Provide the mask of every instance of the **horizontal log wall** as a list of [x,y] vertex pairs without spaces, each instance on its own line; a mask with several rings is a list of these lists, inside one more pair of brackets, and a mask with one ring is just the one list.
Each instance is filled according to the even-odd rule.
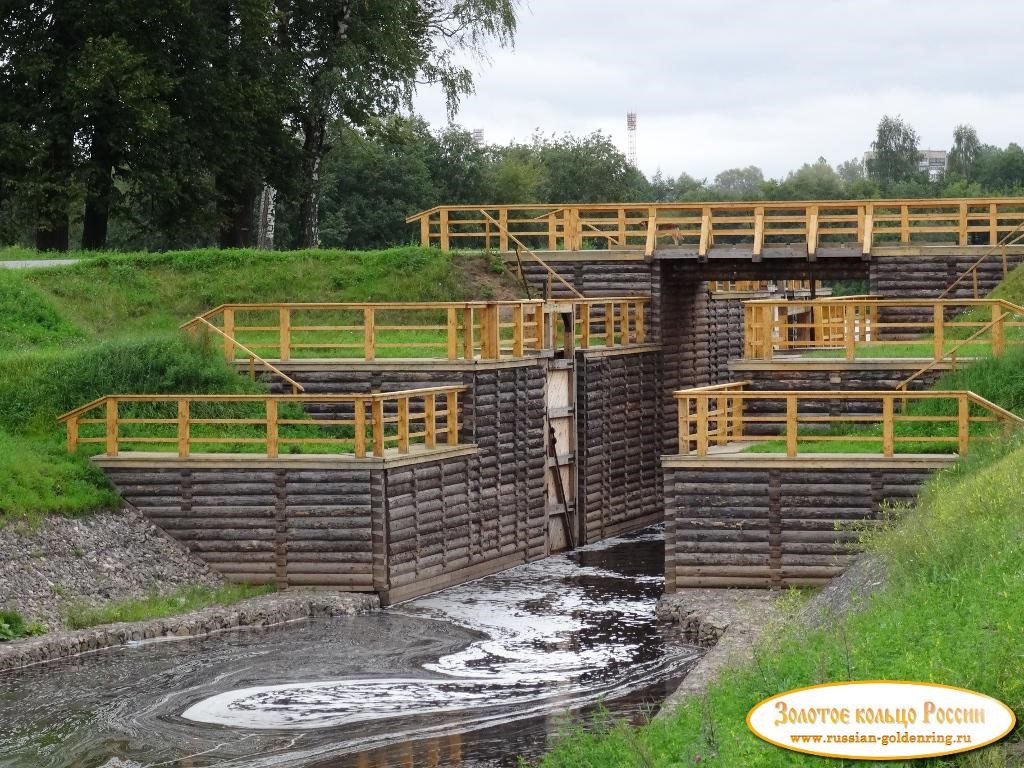
[[[870,293],[886,298],[937,298],[955,281],[977,262],[981,254],[959,255],[952,254],[947,256],[934,255],[913,257],[879,257],[870,263]],[[995,254],[978,265],[978,298],[985,298],[1003,279],[1003,264],[1001,255]],[[929,307],[911,308],[887,308],[880,313],[881,322],[931,322],[934,313]],[[947,295],[949,299],[975,298],[972,276],[968,275]],[[1007,255],[1007,265],[1011,270],[1024,261],[1024,253]],[[895,329],[884,329],[884,338],[899,338],[906,335]]]
[[[815,363],[779,362],[771,364],[734,360],[730,367],[731,372],[730,381],[749,381],[748,390],[759,391],[771,390],[796,391],[891,390],[922,367],[922,362],[907,364],[900,367],[866,360],[852,363],[837,360],[831,367],[822,360]],[[803,401],[801,407],[802,411],[836,415],[847,413],[881,413],[881,403],[877,401],[835,400]],[[945,371],[945,365],[927,372],[911,383],[910,390],[915,391],[929,388]],[[769,403],[754,400],[748,407],[747,413],[785,413],[785,404],[781,401]]]
[[587,544],[660,519],[662,499],[659,490],[659,458],[662,442],[657,427],[659,420],[658,350],[649,348],[645,351],[628,353],[577,352],[577,396],[579,508]]
[[716,299],[712,297],[708,306],[711,340],[709,355],[710,378],[713,385],[732,381],[729,365],[732,360],[742,357],[744,350],[744,311],[743,300],[735,299]]
[[[617,260],[586,261],[576,260],[570,262],[548,261],[548,265],[586,297],[591,298],[606,296],[645,296],[651,294],[651,264],[641,260]],[[523,258],[523,273],[535,296],[539,298],[544,297],[549,273],[545,268],[531,259]],[[552,279],[552,298],[571,298],[575,295],[557,279]]]
[[474,372],[464,411],[463,441],[477,444],[477,452],[461,460],[432,464],[420,464],[388,471],[384,490],[388,512],[386,560],[388,564],[388,601],[405,598],[546,555],[544,367],[537,363]]
[[665,466],[664,475],[666,530],[666,591],[692,587],[736,587],[759,588],[822,584],[842,572],[856,553],[857,534],[852,527],[878,518],[886,501],[913,501],[921,484],[931,475],[935,468],[903,465],[895,460],[891,468],[850,468],[842,461],[809,461],[804,469],[789,465],[774,469],[767,466]]
[[249,465],[236,469],[214,468],[172,469],[107,466],[106,471],[124,499],[231,581],[259,584],[275,583],[279,586],[318,586],[353,591],[374,590],[371,547],[372,487],[374,471],[368,469],[308,470],[266,467],[268,463],[255,456]]

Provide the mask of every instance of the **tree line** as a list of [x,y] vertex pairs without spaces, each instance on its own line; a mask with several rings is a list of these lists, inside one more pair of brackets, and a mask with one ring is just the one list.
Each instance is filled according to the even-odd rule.
[[295,206],[297,243],[308,246],[318,242],[321,167],[328,148],[328,127],[339,121],[356,128],[408,106],[416,86],[427,82],[441,86],[451,111],[472,87],[472,70],[461,62],[485,55],[489,46],[510,44],[517,23],[515,0],[164,0],[15,0],[0,7],[0,220],[5,241],[30,239],[39,249],[67,249],[74,228],[84,249],[107,246],[112,219],[118,217],[156,234],[154,245],[217,242],[224,247],[253,244],[258,200],[268,185]]
[[116,248],[157,250],[217,244],[224,246],[367,248],[407,242],[414,236],[403,220],[411,213],[443,203],[460,204],[820,199],[1002,195],[1024,191],[1024,151],[1015,143],[1003,148],[983,144],[972,126],[958,126],[953,134],[947,172],[935,179],[919,169],[919,135],[900,118],[885,116],[878,125],[868,164],[853,158],[834,167],[821,158],[775,180],[755,166],[726,169],[712,179],[640,173],[606,135],[542,135],[508,145],[478,144],[469,131],[453,124],[436,130],[411,113],[411,95],[423,82],[441,85],[451,114],[473,86],[471,70],[460,63],[514,40],[517,0],[173,0],[156,4],[134,0],[45,0],[5,4],[0,19],[0,244],[24,244],[47,250]]

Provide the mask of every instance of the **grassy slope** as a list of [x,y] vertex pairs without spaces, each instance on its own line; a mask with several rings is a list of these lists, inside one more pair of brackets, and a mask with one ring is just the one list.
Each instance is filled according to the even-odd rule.
[[152,595],[143,599],[114,602],[98,607],[86,605],[73,605],[68,608],[66,618],[69,629],[78,629],[119,622],[133,622],[182,614],[202,609],[214,605],[231,605],[250,598],[276,591],[274,585],[256,586],[241,584],[227,584],[216,589],[199,585],[183,587],[167,595]]
[[185,320],[220,303],[266,301],[448,300],[515,296],[515,285],[485,257],[448,255],[415,247],[376,252],[307,251],[303,252],[200,251],[160,254],[95,254],[79,265],[26,272],[0,270],[0,526],[8,519],[48,512],[79,513],[116,504],[116,498],[102,477],[82,457],[66,455],[54,419],[59,413],[111,392],[226,392],[251,390],[253,386],[226,365],[220,355],[188,343],[176,328]]
[[[863,610],[827,630],[789,629],[761,644],[755,663],[730,671],[710,689],[705,700],[689,702],[672,717],[634,731],[620,724],[597,734],[574,733],[543,761],[544,768],[612,768],[699,765],[745,768],[806,765],[839,766],[849,762],[803,756],[761,742],[746,729],[745,716],[750,707],[771,694],[797,687],[838,680],[903,679],[939,682],[978,690],[1000,698],[1019,713],[1024,707],[1024,675],[1019,674],[1024,653],[1024,549],[1019,545],[1024,526],[1024,445],[1018,440],[993,447],[936,476],[925,488],[920,504],[900,521],[871,536],[866,546],[886,559],[891,570],[888,585],[868,598]],[[1007,766],[1003,745],[996,745],[974,753],[912,765]],[[1021,726],[1010,740],[1021,738]]]

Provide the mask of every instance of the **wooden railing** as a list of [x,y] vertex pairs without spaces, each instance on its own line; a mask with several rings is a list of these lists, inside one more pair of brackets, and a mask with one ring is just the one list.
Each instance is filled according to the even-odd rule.
[[[753,300],[744,303],[745,358],[770,361],[776,353],[832,348],[841,350],[847,360],[868,356],[879,357],[885,350],[895,350],[894,357],[908,357],[905,350],[920,347],[920,353],[909,356],[943,361],[964,346],[958,342],[970,340],[969,352],[1002,356],[1007,346],[1024,345],[1024,334],[1013,331],[1024,327],[1024,307],[1003,300],[987,299],[940,300],[922,299],[883,299],[868,297],[846,297],[803,301],[797,300]],[[927,320],[916,319],[926,314]]]
[[[810,291],[812,287],[812,280],[793,280],[783,279],[781,280],[748,280],[708,281],[708,288],[712,293],[727,292],[779,292]],[[813,283],[815,290],[819,291],[826,290],[820,280]]]
[[[800,455],[800,445],[814,442],[879,443],[881,456],[892,457],[900,444],[920,444],[953,448],[961,455],[966,455],[972,440],[994,439],[990,426],[997,424],[1016,427],[1024,423],[1018,416],[969,391],[929,391],[915,392],[871,391],[748,391],[744,389],[747,382],[677,391],[679,454],[706,457],[712,448],[754,442],[784,442],[786,456]],[[821,412],[821,404],[845,401],[871,412],[834,415]],[[907,404],[932,403],[927,412],[917,412]],[[829,427],[854,427],[845,434],[829,433]]]
[[750,244],[755,257],[769,244],[803,244],[812,255],[820,245],[858,244],[866,255],[874,245],[923,243],[934,242],[993,246],[1024,222],[1024,198],[958,198],[954,199],[675,203],[623,203],[548,205],[535,204],[482,206],[476,205],[439,206],[409,217],[406,222],[418,224],[421,244],[447,250],[459,248],[510,251],[513,238],[531,248],[549,251],[576,251],[588,249],[639,250],[650,256],[660,243],[696,248],[701,256],[716,244]]
[[561,300],[547,303],[540,300],[494,302],[330,304],[233,304],[220,306],[181,326],[192,333],[211,332],[221,339],[227,360],[255,359],[272,372],[292,382],[278,367],[258,356],[255,349],[278,361],[315,358],[347,358],[369,360],[384,358],[497,359],[521,357],[554,347],[556,339],[551,314],[572,312],[575,346],[582,348],[644,343],[647,335],[645,308],[649,298],[633,296]]
[[230,360],[239,358],[238,345],[243,344],[247,349],[263,351],[266,356],[282,361],[306,357],[376,359],[380,357],[471,359],[495,359],[517,357],[545,347],[544,302],[539,300],[521,301],[388,303],[270,303],[221,305],[185,324],[183,329],[204,328],[204,321],[223,332],[225,357]]
[[[440,444],[457,445],[459,440],[458,397],[464,386],[443,386],[373,394],[271,395],[110,395],[93,401],[59,417],[58,421],[66,426],[66,446],[70,453],[87,444],[101,445],[104,456],[118,456],[124,446],[150,446],[153,450],[176,452],[181,459],[190,456],[194,446],[204,446],[218,452],[258,453],[273,459],[283,453],[310,452],[346,455],[384,457],[389,448],[405,455],[415,444],[430,449]],[[316,408],[321,412],[313,417],[306,409]]]
[[980,266],[994,256],[999,255],[1001,259],[1002,275],[1005,280],[1009,273],[1009,264],[1008,251],[1009,247],[1019,245],[1024,239],[1024,221],[1015,227],[1000,238],[999,243],[991,244],[990,248],[953,281],[947,287],[937,298],[943,299],[948,296],[970,277],[972,284],[972,294],[975,299],[981,298],[979,272]]
[[607,298],[581,299],[568,302],[553,302],[552,306],[555,312],[560,305],[570,304],[573,315],[573,324],[575,335],[575,346],[584,349],[599,347],[611,347],[629,344],[640,344],[646,341],[646,328],[645,309],[649,299],[641,297],[630,297],[620,298],[611,297]]

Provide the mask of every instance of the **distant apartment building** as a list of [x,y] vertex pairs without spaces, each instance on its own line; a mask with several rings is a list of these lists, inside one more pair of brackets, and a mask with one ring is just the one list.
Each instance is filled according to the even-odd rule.
[[[928,172],[930,179],[934,180],[941,176],[947,169],[947,150],[937,150],[927,149],[920,151],[918,169],[923,172]],[[863,158],[866,169],[868,161],[874,158],[874,151],[865,151]]]

